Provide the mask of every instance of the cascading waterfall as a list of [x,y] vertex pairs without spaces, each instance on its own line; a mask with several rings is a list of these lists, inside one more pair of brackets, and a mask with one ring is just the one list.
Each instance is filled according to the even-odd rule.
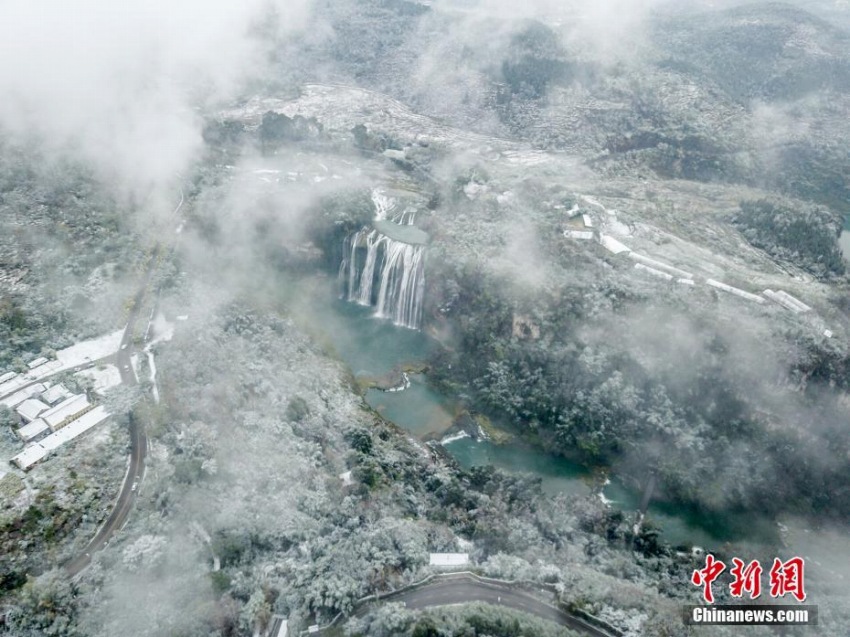
[[[343,294],[348,301],[376,308],[376,316],[393,320],[393,324],[417,330],[421,325],[424,293],[424,245],[395,240],[376,229],[364,228],[347,238],[343,249],[344,258],[340,268],[340,279],[345,287]],[[376,190],[372,195],[376,208],[376,222],[385,221],[388,213],[392,211],[394,202]],[[412,227],[414,215],[410,210],[406,210],[394,216],[392,222]]]

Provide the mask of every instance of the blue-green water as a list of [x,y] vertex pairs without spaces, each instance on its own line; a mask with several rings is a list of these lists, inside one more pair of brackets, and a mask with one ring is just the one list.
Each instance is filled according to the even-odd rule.
[[[486,440],[476,441],[469,437],[448,442],[445,446],[465,469],[490,464],[508,472],[530,474],[541,479],[541,488],[547,495],[588,495],[592,493],[594,477],[586,468],[565,458],[537,450],[521,444],[498,445]],[[651,501],[646,518],[660,530],[663,539],[673,545],[715,547],[727,543],[738,543],[749,540],[756,542],[770,540],[775,533],[775,525],[759,516],[729,516],[721,519],[703,516],[668,503]],[[628,512],[635,511],[639,508],[641,494],[624,486],[615,476],[602,490],[603,496],[612,506]]]
[[420,438],[430,434],[439,434],[447,430],[452,425],[453,415],[451,407],[441,396],[428,386],[421,375],[410,375],[410,388],[400,392],[385,392],[371,388],[366,395],[367,402],[384,417],[410,431]]
[[[401,364],[423,362],[438,344],[422,333],[394,326],[389,321],[373,318],[373,309],[340,300],[335,282],[324,278],[311,278],[302,282],[296,297],[300,306],[293,309],[307,317],[309,329],[358,376],[379,377]],[[592,475],[586,468],[574,462],[516,442],[500,445],[486,440],[476,441],[469,437],[446,443],[445,448],[466,468],[490,464],[511,473],[528,473],[540,478],[543,491],[550,495],[566,494],[587,495],[592,492]],[[740,543],[748,538],[758,541],[771,537],[774,527],[767,521],[752,517],[709,519],[668,504],[653,502],[649,506],[648,519],[661,529],[663,539],[671,544],[694,545],[711,548],[730,542]],[[420,438],[445,432],[452,424],[454,410],[451,401],[430,389],[422,376],[412,374],[410,388],[400,392],[367,391],[366,398],[370,405],[385,417]],[[634,511],[639,507],[640,494],[624,486],[615,478],[603,488],[604,497],[614,506],[626,511]]]
[[[298,297],[301,307],[295,309],[304,313],[311,331],[340,359],[345,363],[356,377],[378,378],[400,365],[426,361],[436,345],[434,341],[421,332],[395,326],[390,321],[374,318],[374,309],[340,300],[335,282],[324,278],[315,278],[303,282]],[[387,392],[371,389],[366,392],[366,401],[387,419],[421,437],[431,434],[440,434],[451,426],[453,418],[450,402],[432,390],[421,375],[410,375],[410,388],[400,392]]]
[[448,442],[445,447],[465,469],[477,466],[492,465],[511,473],[530,473],[541,479],[541,486],[544,492],[550,495],[565,493],[579,495],[589,495],[591,491],[591,474],[581,466],[562,457],[546,454],[525,445],[515,444],[498,445],[486,440],[476,441],[468,437]]

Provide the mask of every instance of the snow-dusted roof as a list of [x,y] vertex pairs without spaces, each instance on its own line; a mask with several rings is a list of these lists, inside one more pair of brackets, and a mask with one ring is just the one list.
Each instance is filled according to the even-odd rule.
[[40,443],[46,450],[53,450],[85,432],[106,419],[110,415],[103,406],[99,406],[87,412],[79,418],[70,422],[69,424],[43,439]]
[[39,417],[39,415],[49,409],[49,405],[46,404],[39,400],[30,398],[25,400],[19,404],[16,410],[19,415],[27,422],[34,420]]
[[50,428],[55,430],[63,421],[78,414],[88,407],[90,403],[85,395],[80,394],[71,396],[42,414],[41,417],[46,421]]
[[40,397],[41,400],[50,405],[54,405],[58,402],[70,396],[71,394],[62,384],[58,384],[45,391]]
[[16,377],[18,373],[11,371],[0,375],[0,384],[4,383],[9,380]]
[[468,564],[469,560],[469,555],[466,553],[431,553],[430,555],[429,564],[433,566],[460,566]]
[[609,235],[600,235],[600,242],[606,249],[615,254],[618,254],[624,252],[629,252],[632,250]]
[[12,458],[12,462],[20,468],[24,470],[28,470],[50,452],[38,443],[34,443],[26,447],[23,452]]
[[1,400],[0,399],[0,404],[4,405],[11,409],[16,407],[27,399],[39,394],[46,390],[46,386],[40,383],[21,390]]
[[764,296],[785,307],[785,308],[797,313],[810,311],[812,308],[789,294],[781,290],[775,291],[766,288],[763,293]]
[[24,470],[28,470],[52,451],[71,440],[77,437],[108,418],[110,414],[101,406],[97,406],[58,431],[49,435],[37,443],[30,444],[11,461]]
[[[288,637],[288,619],[284,618],[280,616],[274,616],[272,623],[272,632],[269,633],[271,637]],[[274,629],[276,624],[276,631]]]
[[656,277],[664,279],[668,281],[673,280],[673,276],[667,273],[662,271],[645,265],[641,263],[635,263],[634,269],[644,271]]
[[38,357],[32,361],[27,364],[30,369],[33,369],[49,361],[46,357]]
[[728,292],[735,295],[761,304],[764,303],[764,298],[761,297],[712,279],[707,279],[706,282],[709,286]]
[[37,418],[28,424],[16,430],[17,435],[25,442],[29,442],[49,429],[47,424],[42,418]]
[[657,260],[644,256],[634,252],[631,252],[627,255],[632,259],[641,263],[646,266],[653,268],[657,270],[665,271],[677,277],[688,279],[693,279],[693,274]]

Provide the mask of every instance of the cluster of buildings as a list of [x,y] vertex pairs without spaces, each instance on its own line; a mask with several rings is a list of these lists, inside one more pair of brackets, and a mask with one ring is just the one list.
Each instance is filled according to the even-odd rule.
[[[568,220],[563,234],[565,238],[595,240],[612,254],[624,254],[635,263],[635,269],[664,280],[692,286],[696,284],[694,274],[657,260],[641,255],[611,236],[603,234],[594,228],[592,218],[587,214],[581,212],[579,206],[575,205],[571,210],[567,211]],[[707,277],[703,282],[711,287],[759,304],[764,304],[767,299],[794,313],[803,313],[810,312],[812,308],[781,289],[777,291],[766,289],[761,296]],[[829,330],[825,330],[824,335],[830,339],[834,334]],[[585,197],[590,203],[604,208],[597,202]]]
[[[10,461],[22,470],[28,470],[55,449],[82,434],[110,416],[103,407],[92,404],[86,394],[74,394],[61,384],[35,383],[24,387],[2,400],[2,404],[14,410],[21,421],[16,433],[23,442],[29,445]],[[11,373],[0,376],[0,383],[10,380],[15,374]]]

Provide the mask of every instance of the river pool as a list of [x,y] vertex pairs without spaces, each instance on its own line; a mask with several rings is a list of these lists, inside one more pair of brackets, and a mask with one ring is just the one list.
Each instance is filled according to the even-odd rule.
[[[296,289],[289,309],[300,313],[313,335],[346,364],[356,376],[378,377],[403,364],[423,362],[438,345],[423,333],[394,326],[389,321],[373,318],[373,309],[340,300],[338,284],[330,278],[312,277],[303,281]],[[543,491],[552,496],[561,493],[583,495],[591,493],[592,473],[585,467],[560,456],[555,456],[516,441],[504,445],[465,437],[446,442],[445,447],[464,468],[490,464],[509,472],[528,473],[540,478]],[[661,531],[663,539],[673,545],[716,547],[728,542],[766,541],[775,536],[775,524],[755,516],[730,516],[723,518],[710,518],[661,502],[651,502],[647,516]],[[429,387],[424,376],[411,374],[409,388],[399,392],[387,392],[371,389],[366,392],[366,401],[382,415],[419,438],[438,437],[450,427],[456,410],[451,399],[441,395]],[[624,486],[614,476],[601,493],[611,505],[632,512],[639,506],[640,494]]]

